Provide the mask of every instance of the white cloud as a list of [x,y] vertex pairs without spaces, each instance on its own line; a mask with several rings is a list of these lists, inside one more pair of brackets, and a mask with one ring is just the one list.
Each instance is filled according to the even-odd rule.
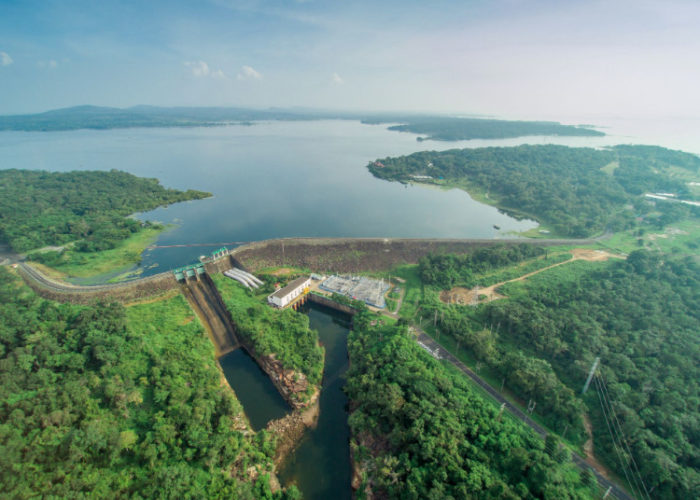
[[250,66],[244,65],[241,69],[237,76],[238,80],[255,79],[259,80],[263,77],[260,73]]
[[44,69],[48,68],[49,69],[53,69],[57,68],[58,64],[59,63],[55,60],[42,61],[44,60],[37,62],[37,66],[40,68]]
[[333,83],[338,85],[342,85],[345,83],[344,80],[339,74],[334,72],[331,78]]
[[194,77],[204,77],[209,76],[210,72],[210,68],[206,62],[199,60],[201,61],[188,61],[183,64],[190,68]]
[[220,69],[213,70],[205,61],[200,60],[196,61],[188,61],[183,64],[187,67],[191,69],[193,76],[198,78],[209,77],[216,79],[226,79],[225,73]]
[[1,51],[0,52],[0,66],[8,66],[12,64],[13,64],[14,60],[10,57],[8,53]]

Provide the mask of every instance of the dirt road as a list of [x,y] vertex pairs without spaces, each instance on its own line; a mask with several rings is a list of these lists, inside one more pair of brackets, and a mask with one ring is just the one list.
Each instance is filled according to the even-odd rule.
[[623,257],[601,250],[594,250],[581,248],[571,249],[572,258],[523,275],[513,279],[504,281],[487,287],[481,288],[468,289],[460,287],[455,287],[448,291],[443,291],[440,296],[441,300],[446,303],[455,303],[465,305],[476,303],[478,298],[484,296],[477,302],[488,302],[505,297],[496,291],[499,287],[512,282],[523,281],[530,277],[550,269],[579,260],[594,262],[604,261],[610,258],[623,258]]

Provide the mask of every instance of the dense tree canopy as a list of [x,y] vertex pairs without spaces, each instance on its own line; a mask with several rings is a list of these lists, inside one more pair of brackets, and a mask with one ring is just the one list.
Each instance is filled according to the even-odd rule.
[[[4,268],[0,268],[0,489],[10,498],[32,498],[36,496],[114,498],[272,498],[267,481],[274,446],[265,433],[253,434],[246,430],[242,409],[232,393],[222,387],[211,344],[182,297],[131,307],[103,304],[88,307],[54,303],[38,298]],[[250,482],[253,469],[260,477],[256,483]]]
[[368,485],[379,497],[414,499],[475,498],[521,499],[534,498],[562,499],[595,497],[595,481],[585,474],[583,479],[570,463],[568,453],[550,439],[547,446],[528,429],[506,415],[499,416],[497,407],[470,388],[463,376],[436,361],[407,336],[406,326],[370,326],[372,316],[365,312],[355,316],[354,327],[349,340],[350,367],[346,389],[351,405],[350,423],[354,456],[364,469],[364,487]]
[[[375,176],[385,179],[409,182],[417,176],[429,176],[421,181],[460,187],[482,193],[495,204],[518,215],[529,216],[551,226],[558,234],[576,237],[584,237],[609,229],[615,230],[633,226],[636,218],[653,210],[639,195],[648,192],[671,192],[681,197],[693,198],[686,181],[700,172],[700,158],[694,155],[657,147],[637,146],[618,146],[604,150],[547,145],[536,146],[524,145],[519,147],[451,150],[440,152],[422,152],[398,158],[386,158],[370,164],[369,169]],[[692,213],[697,216],[700,211],[695,207],[678,203],[657,201],[659,211],[666,215],[659,220],[661,226]]]
[[435,291],[426,290],[422,312],[432,318],[435,309],[439,332],[452,336],[505,381],[505,386],[524,399],[532,398],[546,423],[561,433],[568,428],[568,437],[581,444],[585,438],[581,416],[586,410],[591,416],[597,453],[623,477],[623,471],[604,417],[597,391],[592,389],[584,399],[579,394],[594,357],[601,357],[601,380],[629,444],[630,451],[649,490],[654,489],[654,497],[680,499],[693,497],[700,487],[700,447],[700,341],[697,334],[700,321],[700,269],[694,259],[680,259],[640,250],[631,253],[627,259],[597,264],[580,262],[568,264],[534,276],[523,282],[508,284],[501,290],[509,297],[477,308],[448,306],[438,301]]
[[520,262],[524,260],[545,254],[544,248],[528,244],[521,244],[517,245],[499,245],[479,249],[466,254],[430,254],[420,259],[419,264],[419,272],[422,281],[427,284],[448,288],[458,284],[465,286],[472,286],[475,275],[484,273],[497,268]]
[[389,130],[427,135],[428,139],[447,141],[452,141],[474,139],[494,139],[541,135],[578,136],[604,136],[602,132],[589,128],[564,125],[557,122],[531,121],[512,121],[488,119],[445,117],[417,116],[381,116],[362,120],[366,123],[384,123],[399,122],[403,124],[390,126]]
[[209,193],[191,190],[184,192],[162,187],[156,179],[140,178],[128,173],[115,170],[109,171],[95,171],[53,172],[13,169],[0,171],[0,240],[9,243],[15,251],[25,251],[49,245],[62,245],[69,242],[77,242],[75,248],[81,251],[95,251],[109,249],[142,227],[140,221],[126,217],[136,212],[149,210],[176,202],[207,197]]

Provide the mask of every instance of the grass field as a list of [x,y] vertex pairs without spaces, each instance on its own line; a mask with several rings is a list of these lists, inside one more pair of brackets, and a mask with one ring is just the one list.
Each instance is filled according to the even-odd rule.
[[155,242],[159,234],[168,228],[145,228],[122,242],[115,248],[103,251],[90,253],[79,252],[68,249],[65,250],[60,262],[51,266],[56,273],[50,273],[57,277],[68,277],[87,278],[121,271],[125,272],[130,268],[141,261],[141,255],[144,249]]

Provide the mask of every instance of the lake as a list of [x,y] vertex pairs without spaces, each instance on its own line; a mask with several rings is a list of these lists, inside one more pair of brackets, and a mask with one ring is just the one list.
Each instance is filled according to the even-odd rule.
[[605,137],[529,137],[513,139],[446,142],[431,141],[417,142],[415,134],[391,132],[383,125],[364,125],[356,121],[325,120],[298,122],[263,122],[248,126],[192,128],[89,130],[44,133],[38,132],[0,132],[0,168],[21,168],[60,171],[91,169],[121,169],[140,176],[159,178],[166,187],[206,190],[214,194],[213,198],[179,204],[138,215],[141,220],[153,220],[176,225],[159,237],[158,246],[212,242],[212,247],[160,248],[145,251],[142,264],[146,275],[181,266],[218,247],[220,243],[241,242],[292,236],[470,238],[513,237],[512,232],[528,230],[536,225],[531,220],[518,221],[491,207],[472,200],[467,193],[458,190],[444,191],[424,186],[406,186],[376,179],[365,168],[374,159],[426,150],[442,150],[454,148],[548,143],[597,147],[620,143],[651,142],[649,137],[623,135],[624,125],[605,131],[612,134]]

